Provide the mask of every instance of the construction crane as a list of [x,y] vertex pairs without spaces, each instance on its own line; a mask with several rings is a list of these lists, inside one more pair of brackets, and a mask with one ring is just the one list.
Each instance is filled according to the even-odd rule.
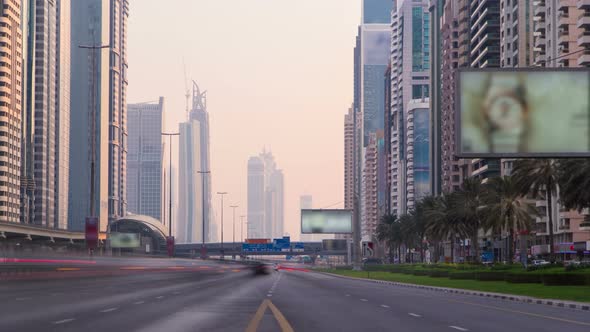
[[189,119],[189,104],[190,94],[190,90],[188,87],[188,81],[187,76],[186,65],[183,57],[184,76],[185,92],[185,100],[186,98],[185,104],[186,110],[185,108],[186,113],[186,117],[188,121]]

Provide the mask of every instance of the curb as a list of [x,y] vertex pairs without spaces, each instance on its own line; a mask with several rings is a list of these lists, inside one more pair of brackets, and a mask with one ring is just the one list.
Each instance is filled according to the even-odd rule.
[[525,296],[507,294],[488,292],[477,291],[464,289],[451,288],[432,286],[421,285],[406,283],[362,278],[345,276],[331,273],[314,271],[314,272],[341,278],[346,279],[376,283],[402,287],[413,288],[458,294],[492,298],[511,301],[553,306],[563,308],[573,309],[586,311],[590,311],[590,303],[585,303],[579,302],[548,299],[543,299]]

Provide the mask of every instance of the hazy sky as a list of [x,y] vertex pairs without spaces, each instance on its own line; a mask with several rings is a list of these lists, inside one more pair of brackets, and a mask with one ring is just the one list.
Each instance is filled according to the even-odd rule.
[[[138,0],[131,2],[129,25],[129,90],[128,99],[130,103],[157,100],[160,95],[166,98],[166,130],[178,131],[178,122],[185,120],[185,92],[183,57],[186,64],[188,78],[196,81],[201,88],[207,90],[211,132],[211,166],[214,192],[227,190],[224,224],[224,239],[231,242],[231,204],[239,205],[236,215],[247,214],[247,161],[249,156],[258,154],[264,146],[271,149],[279,166],[285,173],[285,230],[294,238],[299,238],[299,196],[304,193],[313,195],[315,209],[343,201],[343,118],[352,101],[353,67],[353,51],[357,26],[360,21],[360,0],[169,0]],[[219,224],[220,200],[215,194],[213,202]],[[237,239],[240,231],[236,222]],[[175,140],[173,149],[179,148]],[[344,207],[342,203],[333,207]]]

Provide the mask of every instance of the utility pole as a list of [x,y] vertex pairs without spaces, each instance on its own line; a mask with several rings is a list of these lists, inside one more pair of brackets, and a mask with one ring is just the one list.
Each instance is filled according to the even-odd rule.
[[241,242],[244,242],[243,230],[244,218],[246,217],[245,215],[241,215],[240,218],[240,222],[241,238]]
[[224,208],[223,199],[225,194],[226,196],[227,192],[217,192],[217,194],[221,196],[221,255],[222,257],[220,258],[224,259],[224,240],[223,233],[224,235],[223,218],[223,206]]
[[202,236],[201,255],[201,259],[205,259],[206,255],[206,251],[205,240],[206,237],[205,232],[205,176],[206,174],[210,174],[210,171],[200,171],[202,170],[196,172],[199,174],[201,174],[202,178]]

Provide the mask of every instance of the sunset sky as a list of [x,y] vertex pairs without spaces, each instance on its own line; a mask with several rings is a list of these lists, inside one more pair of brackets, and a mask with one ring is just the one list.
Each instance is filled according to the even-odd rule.
[[[279,166],[285,173],[285,230],[296,240],[299,236],[299,195],[312,194],[315,209],[341,202],[333,207],[343,207],[343,118],[352,101],[353,83],[353,51],[357,26],[360,21],[361,0],[166,0],[142,0],[131,2],[129,25],[129,88],[128,101],[132,103],[157,100],[160,95],[166,98],[166,131],[178,131],[178,122],[185,120],[185,87],[183,58],[189,80],[194,79],[201,88],[208,91],[208,111],[210,115],[213,193],[227,190],[225,214],[225,241],[231,238],[231,204],[239,205],[236,215],[245,215],[247,211],[247,159],[266,147],[272,151]],[[214,195],[213,204],[219,225],[220,197]],[[173,149],[179,148],[175,140]]]

